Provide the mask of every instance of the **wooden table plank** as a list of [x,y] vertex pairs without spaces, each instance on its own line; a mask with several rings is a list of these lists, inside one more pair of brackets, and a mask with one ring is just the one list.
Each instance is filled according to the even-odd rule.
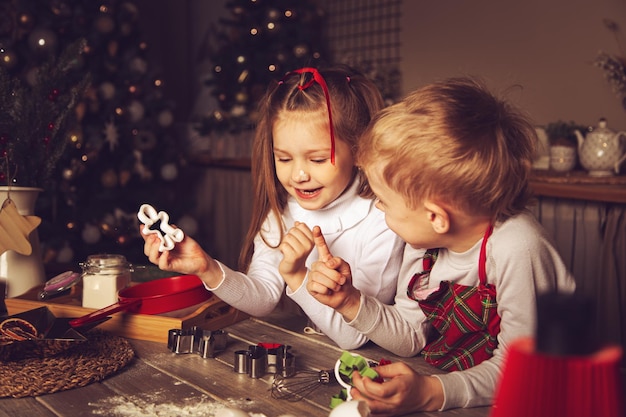
[[[341,390],[338,384],[321,385],[303,400],[294,402],[271,397],[271,388],[274,377],[269,373],[258,379],[251,378],[246,374],[235,374],[233,368],[235,351],[245,349],[260,342],[279,343],[291,346],[290,352],[296,356],[296,365],[299,370],[331,370],[342,351],[325,336],[304,334],[303,329],[306,318],[277,316],[266,320],[247,319],[225,328],[229,335],[229,341],[225,350],[216,354],[215,358],[203,358],[197,354],[176,354],[170,351],[165,343],[142,340],[131,340],[137,358],[117,374],[88,386],[33,398],[13,399],[0,399],[0,416],[27,415],[37,417],[61,416],[76,417],[99,415],[129,417],[153,415],[166,416],[200,415],[206,417],[213,417],[219,409],[227,406],[241,409],[259,416],[274,417],[285,415],[315,417],[328,417],[330,398]],[[403,360],[415,368],[425,365],[422,358],[399,358],[371,343],[356,351],[367,359],[378,360],[383,357],[392,361]],[[487,417],[489,407],[429,413],[417,413],[410,416],[465,417]]]
[[95,402],[111,397],[116,394],[101,383],[94,383],[84,387],[62,391],[52,394],[37,397],[38,401],[49,409],[62,416],[83,417],[92,416],[99,411],[99,407],[95,407],[89,404]]
[[[305,318],[292,316],[287,318],[274,315],[264,319],[252,318],[229,326],[228,330],[231,336],[249,339],[249,335],[261,335],[269,339],[263,341],[271,341],[292,345],[295,353],[299,350],[300,354],[296,357],[296,362],[300,368],[317,369],[325,369],[334,367],[335,361],[340,357],[342,350],[338,347],[325,336],[304,334],[302,330],[306,322]],[[377,361],[383,358],[393,361],[401,361],[405,362],[415,369],[422,372],[432,374],[444,372],[429,365],[419,356],[404,358],[394,355],[372,343],[368,343],[367,345],[352,352],[359,354],[368,360]],[[453,416],[476,417],[485,417],[489,415],[491,407],[477,407],[468,409],[457,409],[441,412],[408,414],[408,416],[433,416],[444,417]],[[322,401],[330,401],[330,397],[337,392],[332,390],[329,396],[325,397]],[[297,351],[298,346],[302,346]]]
[[233,372],[234,350],[249,345],[245,344],[230,343],[230,348],[213,358],[204,359],[200,356],[195,354],[165,354],[154,350],[154,345],[148,342],[142,342],[136,344],[139,353],[145,362],[164,373],[178,376],[185,383],[193,386],[225,404],[240,403],[239,407],[249,412],[262,413],[269,417],[277,417],[283,414],[292,414],[298,416],[328,416],[329,408],[306,402],[291,403],[278,401],[270,397],[270,391],[272,376],[268,375],[260,379],[254,379],[245,374],[237,374]]
[[35,398],[28,397],[26,398],[6,398],[0,399],[0,416],[5,417],[27,416],[32,417],[52,417],[56,415],[45,407]]

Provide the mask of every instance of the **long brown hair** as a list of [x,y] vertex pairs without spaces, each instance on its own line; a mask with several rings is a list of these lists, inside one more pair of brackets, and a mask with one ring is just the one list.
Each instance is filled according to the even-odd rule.
[[[288,195],[275,174],[272,128],[278,117],[289,117],[290,113],[299,114],[303,112],[328,115],[326,96],[320,83],[311,83],[312,73],[305,72],[300,74],[289,73],[281,80],[272,83],[258,105],[260,117],[256,130],[252,148],[251,171],[254,196],[251,221],[239,258],[239,268],[242,272],[248,270],[254,251],[254,240],[267,216],[271,213],[281,227],[280,242],[284,233],[281,216],[287,202]],[[341,66],[316,70],[323,78],[327,87],[335,139],[343,141],[351,146],[352,151],[356,153],[356,144],[374,114],[384,106],[383,99],[376,85],[362,74],[348,67]],[[361,180],[360,195],[371,197],[371,192],[365,178],[359,173]]]

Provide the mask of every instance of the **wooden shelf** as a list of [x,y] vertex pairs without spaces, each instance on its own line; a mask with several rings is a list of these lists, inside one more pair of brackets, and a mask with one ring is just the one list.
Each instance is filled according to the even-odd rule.
[[[598,178],[589,177],[584,171],[574,171],[565,174],[548,171],[536,170],[530,180],[531,187],[536,196],[572,199],[626,204],[626,175],[612,177]],[[204,167],[239,170],[250,170],[250,158],[211,158],[210,153],[194,155],[193,163]]]
[[580,171],[575,171],[565,174],[548,171],[535,171],[530,183],[532,189],[537,196],[551,197],[603,202],[610,203],[626,203],[626,176],[622,175],[618,176],[598,178],[590,177],[584,172]]
[[596,185],[574,184],[559,184],[531,181],[531,186],[536,196],[542,196],[560,198],[565,198],[613,203],[626,203],[626,187],[615,185]]

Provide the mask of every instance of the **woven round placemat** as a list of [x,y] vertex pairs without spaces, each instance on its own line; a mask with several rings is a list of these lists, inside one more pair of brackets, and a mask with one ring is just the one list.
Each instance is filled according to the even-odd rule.
[[32,358],[13,361],[0,362],[0,397],[13,397],[17,398],[47,394],[83,386],[102,380],[126,366],[134,357],[134,351],[127,339],[98,330],[93,330],[85,335],[88,340],[58,354],[53,356],[42,358]]

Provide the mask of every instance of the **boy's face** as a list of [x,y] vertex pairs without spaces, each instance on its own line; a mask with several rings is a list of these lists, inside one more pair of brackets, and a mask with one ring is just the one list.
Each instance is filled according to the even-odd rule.
[[429,213],[421,204],[415,209],[408,207],[403,196],[387,186],[382,177],[382,173],[384,166],[382,163],[378,163],[366,169],[366,174],[371,188],[377,198],[376,207],[384,212],[387,225],[408,244],[415,248],[422,248],[437,247],[438,234],[434,232],[430,220]]
[[335,166],[331,162],[331,144],[327,118],[325,122],[314,116],[310,120],[298,114],[295,118],[287,117],[277,120],[273,128],[273,147],[277,178],[289,194],[294,197],[303,208],[310,210],[315,210],[323,208],[340,196],[353,179],[354,161],[349,145],[335,137]]

